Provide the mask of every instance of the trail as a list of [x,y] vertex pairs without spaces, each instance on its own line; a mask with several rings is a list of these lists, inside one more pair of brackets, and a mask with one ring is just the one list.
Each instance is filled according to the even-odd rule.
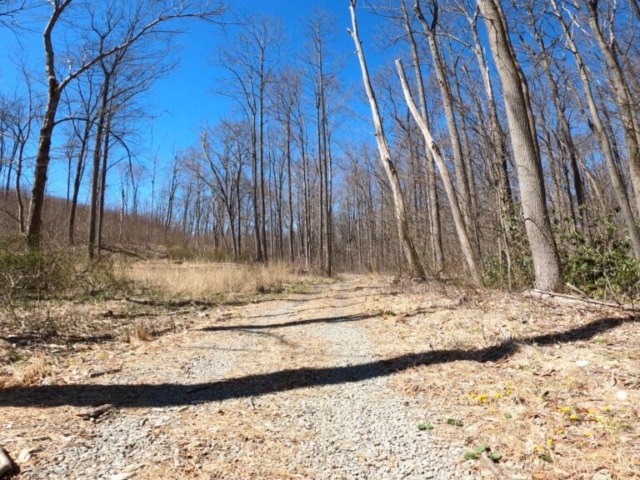
[[[12,422],[12,428],[31,426],[31,435],[46,434],[51,440],[38,443],[31,462],[24,466],[18,479],[124,478],[202,478],[247,479],[291,478],[318,479],[422,479],[481,478],[460,463],[462,450],[426,431],[420,431],[416,426],[431,416],[418,397],[404,397],[388,386],[390,372],[380,373],[374,338],[366,326],[373,313],[366,311],[364,299],[376,294],[378,287],[354,278],[340,283],[317,285],[300,294],[289,294],[287,298],[240,307],[221,317],[204,317],[195,328],[182,333],[169,335],[108,361],[119,362],[123,370],[113,375],[39,389],[39,399],[15,397],[12,402],[26,406],[49,405],[37,417]],[[117,409],[94,422],[87,422],[74,415],[85,406],[112,403]],[[62,430],[53,431],[63,417],[67,419]],[[358,372],[351,379],[348,372]]]

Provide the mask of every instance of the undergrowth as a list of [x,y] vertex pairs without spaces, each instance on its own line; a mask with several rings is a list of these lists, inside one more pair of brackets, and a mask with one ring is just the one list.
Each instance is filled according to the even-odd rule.
[[[622,302],[636,301],[640,298],[640,263],[635,257],[626,233],[619,227],[610,215],[582,224],[580,229],[576,229],[569,221],[560,222],[555,227],[555,233],[564,281],[589,296]],[[525,232],[522,228],[512,227],[510,231],[511,239],[508,252],[502,248],[498,255],[488,256],[484,261],[484,279],[487,287],[505,290],[519,290],[533,287],[535,283],[533,261]]]
[[97,260],[89,261],[82,255],[72,249],[54,248],[38,251],[24,249],[24,239],[17,237],[0,237],[0,298],[3,303],[25,300],[37,300],[61,298],[103,297],[110,298],[130,288],[130,284],[116,272],[113,261],[108,257],[101,257]]

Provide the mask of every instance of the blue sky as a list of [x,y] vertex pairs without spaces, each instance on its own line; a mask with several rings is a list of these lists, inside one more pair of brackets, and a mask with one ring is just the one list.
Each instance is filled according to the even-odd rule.
[[[220,28],[197,21],[185,23],[186,32],[177,39],[179,64],[177,68],[156,82],[149,96],[144,101],[150,114],[155,116],[148,129],[140,134],[140,145],[139,150],[142,161],[157,154],[161,162],[170,159],[173,153],[197,142],[197,130],[203,122],[214,123],[231,108],[231,101],[212,92],[215,80],[223,75],[222,71],[212,65],[212,58],[219,47],[223,35]],[[344,68],[342,74],[342,83],[347,88],[362,88],[359,68],[352,41],[346,30],[351,25],[347,0],[231,0],[227,3],[234,12],[254,12],[281,17],[290,47],[300,45],[302,22],[309,17],[313,7],[317,6],[335,16],[338,35],[334,48],[337,54],[344,57]],[[42,24],[34,24],[34,33],[20,32],[20,43],[24,49],[24,56],[40,82],[43,78],[41,35]],[[372,64],[375,64],[372,36],[378,19],[373,17],[361,0],[358,6],[360,30]],[[2,61],[0,65],[0,91],[9,94],[15,89],[19,76],[9,61]],[[51,165],[49,193],[63,196],[66,186],[66,173],[61,163]],[[3,57],[16,56],[19,50],[16,37],[8,31],[0,29],[0,41]],[[227,30],[233,33],[233,26],[227,26]],[[30,183],[30,176],[26,175],[26,183]]]

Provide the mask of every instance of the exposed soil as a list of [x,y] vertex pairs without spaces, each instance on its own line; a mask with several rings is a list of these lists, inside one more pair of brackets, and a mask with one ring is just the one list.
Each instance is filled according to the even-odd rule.
[[[449,286],[350,276],[340,282],[307,287],[305,291],[244,306],[206,308],[147,318],[152,330],[173,330],[147,342],[108,341],[46,350],[40,373],[29,376],[5,369],[4,388],[0,390],[0,444],[20,466],[19,479],[62,478],[220,478],[229,479],[296,478],[323,479],[470,478],[640,478],[640,348],[639,323],[632,316],[601,309],[559,306],[518,295],[462,290]],[[104,404],[113,405],[95,419],[80,415]],[[1,347],[6,359],[18,347],[7,340]],[[121,315],[117,305],[109,305],[110,316]],[[464,459],[475,448],[479,459]],[[502,455],[496,464],[487,457]],[[36,368],[27,361],[20,369]]]

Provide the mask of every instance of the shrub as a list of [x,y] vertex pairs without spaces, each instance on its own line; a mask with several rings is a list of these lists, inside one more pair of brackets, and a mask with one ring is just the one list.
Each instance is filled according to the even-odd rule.
[[125,288],[126,283],[116,275],[111,260],[104,257],[92,262],[86,261],[84,255],[78,255],[77,250],[60,248],[43,251],[30,251],[24,249],[24,240],[20,237],[0,237],[0,297],[5,299],[53,297],[67,295],[94,295],[99,293],[114,292]]
[[617,227],[610,217],[600,220],[591,230],[591,238],[587,241],[583,232],[576,232],[565,236],[563,243],[566,247],[562,257],[565,280],[592,296],[601,297],[612,296],[616,298],[631,299],[637,298],[640,291],[640,264],[633,255],[628,239],[621,237]]

